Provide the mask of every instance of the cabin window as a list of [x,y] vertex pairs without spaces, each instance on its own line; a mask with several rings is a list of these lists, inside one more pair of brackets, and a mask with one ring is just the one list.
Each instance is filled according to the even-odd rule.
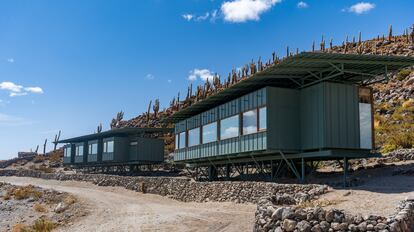
[[203,126],[202,129],[202,140],[203,144],[209,143],[212,142],[217,141],[217,122],[214,122]]
[[200,128],[198,127],[199,128],[195,128],[188,131],[188,145],[189,147],[199,145],[200,143]]
[[186,146],[186,134],[185,132],[181,132],[179,135],[179,148],[185,148]]
[[76,148],[75,155],[78,156],[82,156],[83,154],[83,147],[85,146],[81,145],[77,145]]
[[239,115],[237,115],[224,119],[221,120],[220,129],[220,137],[221,139],[225,139],[239,136]]
[[267,107],[263,107],[259,108],[259,131],[262,131],[267,129]]
[[247,134],[256,133],[257,131],[257,109],[255,109],[243,113],[243,134]]
[[175,137],[175,149],[179,149],[179,134],[176,134]]
[[90,145],[89,143],[88,154],[94,155],[95,154],[97,154],[98,146],[98,144],[96,143],[91,143]]
[[360,130],[360,147],[364,149],[372,149],[374,144],[373,140],[373,136],[372,105],[372,92],[370,88],[361,88],[363,87],[359,88],[359,108]]
[[70,157],[71,155],[71,147],[66,147],[64,151],[64,157]]
[[110,140],[112,141],[105,141],[104,144],[104,148],[103,150],[105,150],[102,152],[107,153],[113,153],[114,149],[114,141]]

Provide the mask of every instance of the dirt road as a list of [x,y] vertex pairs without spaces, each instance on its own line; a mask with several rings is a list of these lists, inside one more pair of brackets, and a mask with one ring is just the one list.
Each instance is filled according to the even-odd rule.
[[0,181],[6,182],[17,185],[22,185],[31,184],[44,188],[48,188],[74,194],[83,202],[90,212],[88,216],[81,218],[75,223],[64,228],[60,228],[60,231],[251,231],[253,224],[256,206],[252,204],[245,205],[230,203],[184,203],[156,195],[148,194],[143,194],[116,187],[102,187],[83,182],[47,180],[33,178],[15,177],[0,177]]

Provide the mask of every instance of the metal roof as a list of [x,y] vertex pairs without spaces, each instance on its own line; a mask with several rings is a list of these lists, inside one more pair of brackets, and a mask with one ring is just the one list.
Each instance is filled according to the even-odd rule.
[[362,85],[369,85],[381,75],[385,74],[385,78],[388,78],[388,72],[396,71],[400,69],[414,65],[414,57],[398,56],[372,55],[343,54],[331,53],[309,52],[302,52],[302,53],[288,57],[277,64],[265,70],[235,84],[228,88],[221,91],[174,114],[165,120],[167,122],[177,122],[193,116],[246,94],[266,86],[270,86],[300,89],[325,81],[332,81]]
[[175,130],[172,128],[121,128],[117,129],[114,129],[99,133],[96,133],[82,136],[61,140],[56,143],[73,143],[87,141],[93,140],[101,138],[119,136],[133,135],[136,134],[138,135],[154,133],[167,133],[172,132]]

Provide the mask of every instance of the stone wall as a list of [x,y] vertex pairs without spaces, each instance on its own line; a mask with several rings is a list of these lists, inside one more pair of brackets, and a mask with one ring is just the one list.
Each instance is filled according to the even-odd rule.
[[169,197],[181,201],[188,202],[193,201],[197,202],[214,201],[222,202],[227,201],[241,203],[245,202],[258,203],[260,199],[266,196],[272,196],[278,203],[290,205],[310,200],[326,192],[328,187],[324,185],[279,184],[267,182],[232,182],[228,181],[218,182],[196,182],[186,178],[162,177],[114,176],[116,175],[92,174],[82,174],[46,173],[30,170],[0,170],[0,176],[18,176],[33,177],[47,179],[84,181],[103,186],[118,186],[135,191],[156,194]]
[[366,216],[354,215],[348,214],[343,211],[335,209],[326,210],[320,207],[309,208],[289,207],[277,207],[278,203],[271,197],[267,197],[262,199],[259,203],[257,208],[255,220],[254,231],[275,232],[289,231],[306,232],[356,231],[379,231],[384,232],[388,231],[395,232],[408,232],[413,231],[414,227],[414,201],[404,201],[397,207],[397,213],[389,217],[384,217],[372,215]]

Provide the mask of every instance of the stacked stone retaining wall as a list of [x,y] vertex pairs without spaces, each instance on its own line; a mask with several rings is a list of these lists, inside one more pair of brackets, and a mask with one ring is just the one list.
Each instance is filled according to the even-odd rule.
[[414,231],[414,202],[408,200],[401,202],[397,209],[397,213],[391,216],[387,217],[372,215],[365,216],[348,214],[341,210],[333,209],[326,210],[320,207],[309,208],[291,207],[279,207],[272,197],[262,198],[258,205],[256,213],[254,229],[255,232],[280,232],[284,231],[307,232],[320,232],[349,231],[356,232],[360,231],[401,232],[409,232]]
[[272,196],[278,203],[291,205],[310,200],[327,191],[327,186],[322,185],[279,184],[267,182],[233,182],[229,181],[219,182],[196,182],[186,178],[162,177],[152,177],[122,176],[98,174],[76,174],[54,173],[42,173],[38,171],[28,170],[0,170],[0,176],[16,176],[33,177],[45,179],[52,179],[64,181],[74,180],[75,181],[86,181],[101,186],[118,186],[135,191],[156,194],[169,197],[181,201],[188,202],[192,201],[197,202],[214,201],[223,202],[228,201],[240,203],[248,202],[253,203],[258,203],[260,199],[266,196]]

